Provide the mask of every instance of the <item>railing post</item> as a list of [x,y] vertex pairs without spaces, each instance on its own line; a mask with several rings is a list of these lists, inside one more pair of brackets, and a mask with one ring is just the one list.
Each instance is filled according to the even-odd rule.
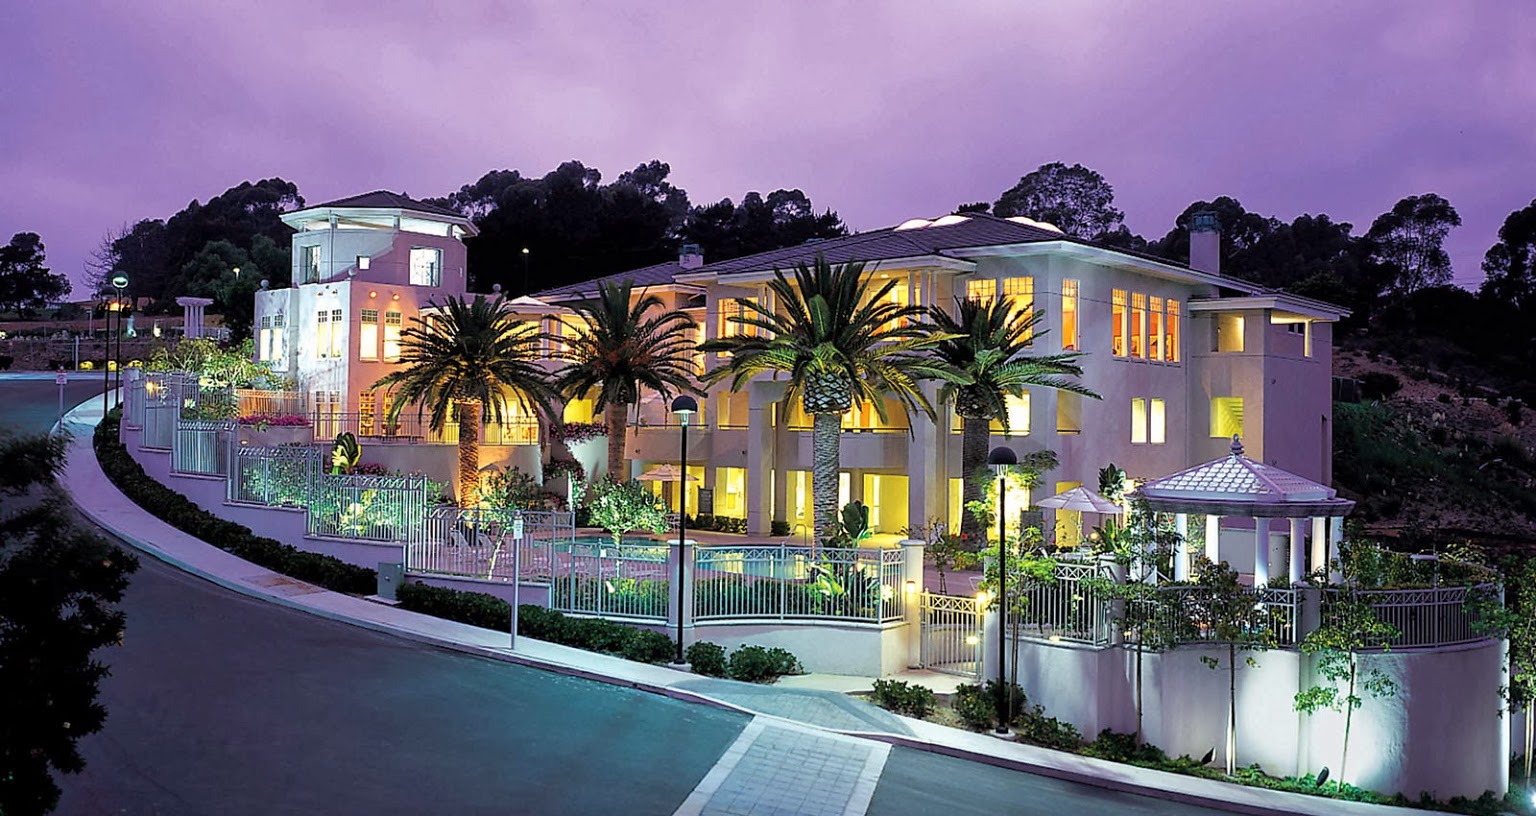
[[918,539],[905,539],[900,542],[903,555],[902,586],[897,589],[902,593],[901,599],[907,628],[907,664],[910,669],[920,667],[922,663],[921,647],[922,643],[922,597],[925,589],[923,568],[925,541]]
[[668,568],[671,578],[668,582],[670,599],[669,610],[669,622],[676,628],[673,634],[679,639],[685,649],[694,639],[695,614],[694,603],[694,542],[690,540],[670,539],[668,551]]
[[[1124,601],[1117,599],[1106,603],[1101,599],[1095,599],[1096,615],[1100,620],[1095,621],[1095,627],[1108,627],[1107,644],[1112,647],[1121,646],[1124,642],[1124,634],[1120,626],[1112,622],[1124,619]],[[1123,584],[1126,579],[1126,567],[1110,556],[1100,556],[1100,568],[1104,570],[1116,584]],[[1108,614],[1108,621],[1101,619],[1106,610]]]
[[1294,630],[1294,643],[1299,644],[1311,633],[1317,631],[1321,624],[1322,588],[1310,585],[1300,585],[1295,588],[1297,601],[1296,618]]

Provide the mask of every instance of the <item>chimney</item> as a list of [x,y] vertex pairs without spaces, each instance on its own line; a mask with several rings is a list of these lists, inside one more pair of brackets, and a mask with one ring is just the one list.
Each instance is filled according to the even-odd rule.
[[1191,214],[1189,230],[1190,234],[1189,259],[1189,266],[1193,269],[1215,275],[1220,273],[1221,234],[1219,221],[1214,211],[1203,210]]
[[700,247],[696,244],[689,243],[682,245],[679,257],[679,265],[684,269],[695,269],[700,267],[704,264],[704,260]]

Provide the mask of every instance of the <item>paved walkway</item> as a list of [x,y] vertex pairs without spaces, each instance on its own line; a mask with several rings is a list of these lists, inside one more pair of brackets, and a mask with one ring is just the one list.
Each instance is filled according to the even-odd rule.
[[[894,715],[839,693],[850,686],[869,687],[874,678],[794,678],[801,687],[752,685],[719,680],[523,638],[510,649],[507,635],[324,590],[250,564],[173,528],[137,507],[108,481],[95,458],[90,437],[101,416],[101,402],[90,399],[66,415],[63,425],[72,435],[63,482],[65,490],[88,518],[139,550],[238,593],[346,623],[455,650],[754,714],[754,720],[678,810],[678,814],[865,813],[892,745],[959,757],[1013,770],[1193,805],[1249,814],[1408,814],[1414,811],[1274,792],[1149,770],[1019,744]],[[941,688],[955,679],[928,675],[922,679]]]

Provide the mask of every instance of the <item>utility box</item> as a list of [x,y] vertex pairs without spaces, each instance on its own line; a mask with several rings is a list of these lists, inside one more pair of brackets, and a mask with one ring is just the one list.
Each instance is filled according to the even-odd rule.
[[390,601],[397,601],[397,589],[405,580],[404,563],[396,562],[380,562],[377,569],[377,597]]

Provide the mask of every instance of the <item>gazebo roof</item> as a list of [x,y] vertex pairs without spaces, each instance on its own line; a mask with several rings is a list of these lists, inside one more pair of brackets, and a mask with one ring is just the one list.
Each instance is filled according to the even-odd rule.
[[1353,508],[1354,502],[1338,498],[1334,489],[1281,469],[1246,457],[1240,439],[1234,435],[1230,453],[1226,456],[1144,484],[1136,492],[1156,509],[1165,512],[1195,512],[1223,515],[1269,517],[1302,517],[1322,515],[1343,515]]

